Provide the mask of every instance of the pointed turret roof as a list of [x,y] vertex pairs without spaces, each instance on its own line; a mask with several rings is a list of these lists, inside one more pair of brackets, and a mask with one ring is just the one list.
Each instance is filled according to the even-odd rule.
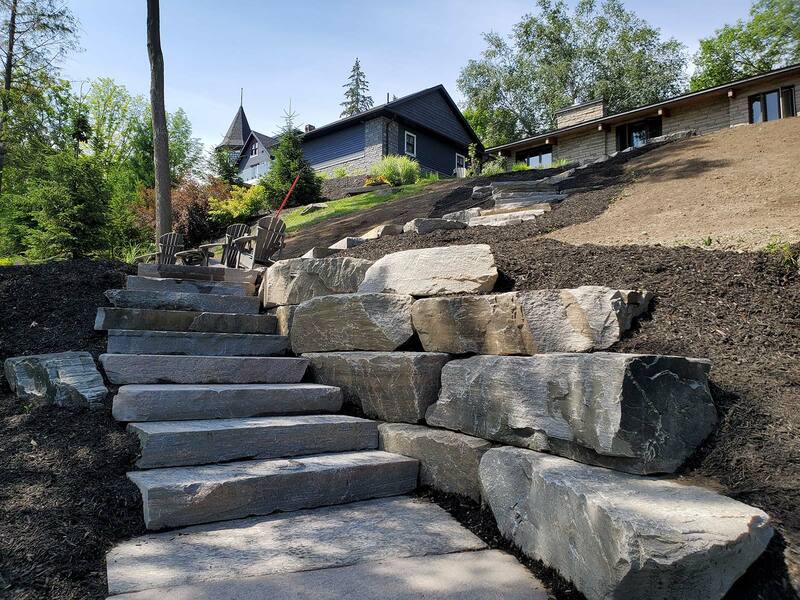
[[239,149],[243,146],[251,131],[248,121],[241,104],[224,138],[217,148],[226,148]]

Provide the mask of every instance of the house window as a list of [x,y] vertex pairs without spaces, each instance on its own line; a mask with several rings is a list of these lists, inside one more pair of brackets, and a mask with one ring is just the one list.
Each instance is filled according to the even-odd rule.
[[409,132],[405,132],[405,154],[411,156],[416,157],[417,143],[417,139],[415,134]]
[[749,123],[757,123],[775,120],[796,115],[796,109],[794,99],[794,86],[790,86],[753,95],[748,98],[749,108]]
[[537,147],[522,154],[518,154],[516,159],[522,162],[533,168],[549,168],[552,164],[552,148],[549,144],[545,146]]
[[257,156],[258,154],[258,143],[256,142],[254,142],[251,148],[250,156]]
[[461,169],[465,168],[466,161],[464,156],[460,154],[456,153],[455,158],[455,163],[456,169]]
[[628,124],[620,125],[616,126],[616,142],[617,150],[621,151],[631,147],[636,148],[646,145],[650,139],[657,137],[662,135],[662,118],[659,116]]

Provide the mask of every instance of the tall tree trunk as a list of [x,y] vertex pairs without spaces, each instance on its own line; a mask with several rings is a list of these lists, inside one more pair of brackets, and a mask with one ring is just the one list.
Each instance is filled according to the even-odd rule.
[[10,93],[12,82],[13,60],[15,39],[16,35],[16,23],[18,0],[12,0],[11,9],[9,20],[8,39],[6,57],[4,68],[4,79],[2,100],[0,102],[0,190],[2,193],[3,181],[3,173],[6,160],[7,148],[6,131],[10,106]]
[[152,115],[155,185],[156,233],[156,242],[164,234],[171,231],[171,212],[170,177],[167,124],[164,97],[164,67],[160,36],[159,0],[147,0],[147,44],[151,70],[151,111]]

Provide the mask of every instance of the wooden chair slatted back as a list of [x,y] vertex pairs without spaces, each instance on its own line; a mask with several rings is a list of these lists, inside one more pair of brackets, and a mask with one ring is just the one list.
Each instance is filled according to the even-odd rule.
[[280,219],[272,216],[268,216],[259,220],[256,227],[256,237],[253,249],[254,262],[258,264],[267,264],[271,257],[282,248],[285,235],[286,224]]
[[236,268],[238,264],[239,254],[239,249],[233,244],[233,240],[247,235],[249,231],[248,225],[240,223],[230,225],[226,230],[225,241],[220,260],[221,264],[227,267]]
[[176,263],[176,253],[184,249],[184,242],[182,234],[174,232],[170,232],[161,236],[159,243],[158,263],[163,264],[172,265]]

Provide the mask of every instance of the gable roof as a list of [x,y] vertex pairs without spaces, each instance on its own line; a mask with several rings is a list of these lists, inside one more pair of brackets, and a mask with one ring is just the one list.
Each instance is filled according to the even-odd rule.
[[261,144],[264,149],[268,149],[272,147],[277,146],[280,140],[253,130],[245,140],[240,150],[238,160],[240,160],[245,153],[250,144],[251,139],[256,139],[260,145]]
[[234,148],[243,146],[252,132],[242,106],[240,106],[229,127],[222,141],[217,147],[217,149],[224,148]]
[[452,139],[466,145],[474,142],[482,151],[483,147],[480,140],[442,84],[434,86],[397,99],[352,116],[343,118],[328,124],[318,127],[311,131],[304,134],[303,139],[308,140],[313,139],[352,125],[382,116],[411,123],[421,127],[430,129],[430,127],[416,118],[415,113],[421,105],[427,102],[436,102],[436,97],[440,98],[453,114],[466,133],[466,138],[462,138],[455,130],[442,128],[434,131],[438,135]]

